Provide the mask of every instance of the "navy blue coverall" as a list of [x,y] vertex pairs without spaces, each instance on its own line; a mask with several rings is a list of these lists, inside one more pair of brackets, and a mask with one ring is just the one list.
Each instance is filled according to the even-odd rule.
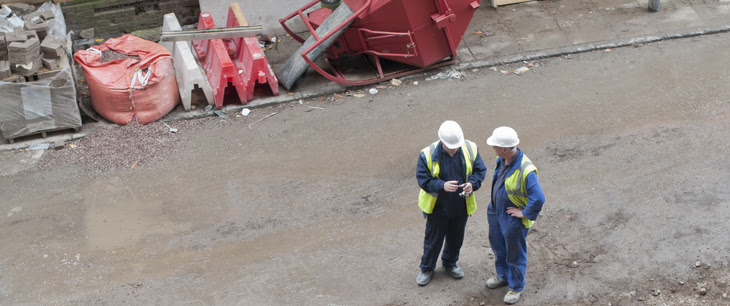
[[431,173],[428,169],[426,159],[422,151],[420,154],[417,166],[417,178],[419,186],[425,191],[438,194],[434,209],[431,214],[423,214],[427,218],[424,242],[424,251],[419,268],[425,272],[434,270],[445,238],[444,252],[441,257],[443,266],[448,267],[455,266],[459,258],[459,253],[463,242],[466,224],[468,218],[466,206],[466,200],[458,195],[463,191],[461,187],[455,192],[445,192],[444,187],[445,181],[457,180],[459,185],[466,183],[472,183],[473,191],[478,190],[486,176],[486,168],[478,152],[472,167],[472,174],[466,178],[466,166],[463,153],[460,147],[452,157],[447,153],[440,142],[432,157],[433,163],[438,162],[440,167],[439,178],[433,178]]
[[[526,238],[529,229],[524,227],[521,218],[513,217],[507,213],[507,207],[516,207],[508,197],[504,184],[505,179],[515,171],[519,171],[523,155],[522,151],[518,149],[518,153],[513,158],[508,166],[504,166],[504,161],[500,156],[497,160],[495,171],[492,182],[492,201],[488,208],[489,238],[490,244],[495,256],[495,262],[497,277],[501,280],[507,280],[509,291],[522,292],[525,285],[526,257]],[[525,183],[528,199],[528,203],[522,210],[523,215],[533,221],[537,219],[545,200],[544,195],[539,183],[536,172],[532,171],[526,178]]]

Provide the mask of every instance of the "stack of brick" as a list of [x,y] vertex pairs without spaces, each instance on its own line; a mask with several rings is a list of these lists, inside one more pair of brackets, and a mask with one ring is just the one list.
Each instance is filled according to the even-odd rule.
[[12,3],[6,4],[15,14],[21,16],[27,14],[36,10],[36,7],[32,5],[24,3],[19,2],[17,3]]
[[49,20],[54,18],[53,12],[46,10],[42,11],[37,11],[30,14],[24,16],[26,21],[24,25],[25,30],[35,30],[41,41],[48,35],[49,27]]
[[31,76],[37,72],[42,68],[42,63],[40,49],[40,41],[35,36],[23,42],[11,42],[8,46],[8,56],[12,72],[24,76]]
[[5,38],[5,34],[2,32],[0,32],[0,60],[7,60],[8,58],[8,53],[7,46]]
[[65,40],[49,35],[43,41],[40,45],[43,54],[42,61],[42,65],[46,68],[50,70],[54,70],[58,67],[60,58],[65,55]]
[[43,40],[48,35],[49,27],[48,22],[39,16],[37,16],[25,22],[24,27],[27,30],[31,31],[35,31],[39,37],[40,40]]
[[0,80],[3,80],[8,78],[12,76],[12,73],[10,67],[9,62],[5,60],[0,60]]

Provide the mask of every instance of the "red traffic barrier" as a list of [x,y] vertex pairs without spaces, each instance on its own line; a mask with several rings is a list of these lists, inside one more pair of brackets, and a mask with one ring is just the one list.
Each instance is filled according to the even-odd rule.
[[[234,64],[229,56],[227,48],[222,39],[210,39],[193,41],[193,45],[212,88],[215,100],[215,105],[217,109],[221,109],[223,105],[224,94],[229,82],[234,86],[241,101],[244,105],[248,101],[246,87],[239,73],[239,69]],[[204,12],[199,15],[198,29],[206,29],[215,28],[214,22],[210,13]]]
[[[279,92],[278,81],[264,53],[260,48],[258,39],[254,37],[241,37],[239,38],[234,38],[234,45],[238,47],[232,57],[234,63],[239,69],[243,71],[242,77],[243,81],[247,88],[246,93],[248,101],[252,100],[254,91],[256,84],[267,84],[274,96],[278,95]],[[226,27],[249,26],[237,2],[230,5]]]

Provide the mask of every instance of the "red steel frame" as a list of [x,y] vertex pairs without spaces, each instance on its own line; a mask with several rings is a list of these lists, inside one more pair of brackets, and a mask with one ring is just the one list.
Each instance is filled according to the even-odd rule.
[[[365,85],[379,82],[389,79],[412,74],[455,63],[455,52],[456,44],[450,34],[446,31],[446,37],[451,50],[451,59],[422,68],[407,69],[388,74],[383,73],[380,61],[380,56],[417,56],[414,48],[414,54],[390,53],[382,53],[371,50],[366,50],[360,51],[351,55],[364,54],[368,54],[373,56],[379,74],[375,77],[357,80],[348,80],[325,55],[325,60],[336,75],[332,75],[313,62],[307,55],[329,38],[337,32],[345,27],[357,18],[361,17],[370,7],[372,0],[366,0],[362,7],[355,12],[355,13],[332,30],[323,37],[319,37],[311,23],[303,12],[321,1],[319,0],[314,0],[298,10],[279,20],[280,23],[287,33],[296,40],[302,44],[306,41],[297,35],[286,26],[286,22],[295,16],[299,16],[307,27],[311,34],[317,40],[314,44],[300,54],[307,63],[319,73],[328,79],[341,84],[349,86],[354,86]],[[406,33],[377,31],[359,28],[363,45],[367,45],[365,37],[362,33],[373,33],[383,35],[379,36],[370,37],[370,39],[375,39],[396,36],[411,35],[411,30]],[[434,0],[439,8],[443,16],[447,18],[453,16],[450,9],[444,0]],[[412,37],[408,50],[412,49],[413,45]],[[438,23],[434,15],[434,21]],[[438,27],[442,28],[446,25]]]

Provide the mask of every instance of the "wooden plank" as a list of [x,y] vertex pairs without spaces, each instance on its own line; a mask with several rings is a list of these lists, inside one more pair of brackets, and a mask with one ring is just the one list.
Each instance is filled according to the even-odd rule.
[[533,1],[536,1],[534,0],[491,0],[492,6],[496,8],[497,7],[503,5],[513,4],[518,3]]
[[232,10],[234,14],[234,15],[237,20],[239,25],[242,26],[247,26],[249,25],[244,15],[241,10],[239,5],[236,1],[230,4],[231,11]]

